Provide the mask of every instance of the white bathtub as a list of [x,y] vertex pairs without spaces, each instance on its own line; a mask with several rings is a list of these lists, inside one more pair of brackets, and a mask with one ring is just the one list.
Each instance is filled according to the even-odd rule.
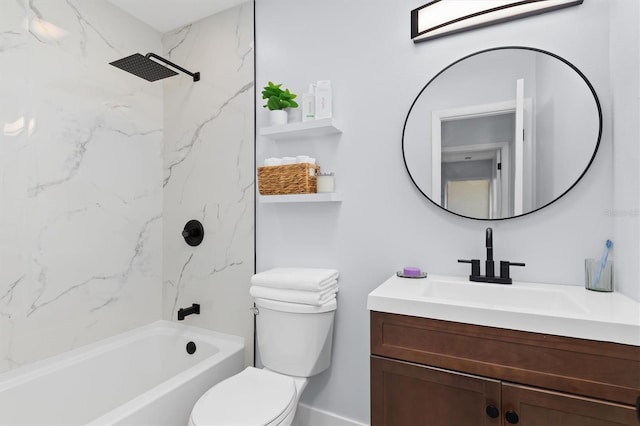
[[[242,338],[167,321],[158,321],[153,323],[66,353],[24,366],[0,375],[0,425],[65,425],[168,425],[172,426],[187,425],[191,409],[198,398],[214,384],[241,371],[244,366],[244,343]],[[187,353],[186,346],[191,340],[196,344],[196,351],[191,355]]]

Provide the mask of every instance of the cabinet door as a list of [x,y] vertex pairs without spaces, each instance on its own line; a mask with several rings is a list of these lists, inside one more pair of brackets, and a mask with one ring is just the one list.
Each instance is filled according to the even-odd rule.
[[516,424],[524,426],[636,426],[640,424],[636,418],[635,407],[607,402],[599,400],[512,384],[503,383],[502,396],[505,425]]
[[372,356],[371,361],[371,426],[500,426],[500,381],[492,380],[411,363]]

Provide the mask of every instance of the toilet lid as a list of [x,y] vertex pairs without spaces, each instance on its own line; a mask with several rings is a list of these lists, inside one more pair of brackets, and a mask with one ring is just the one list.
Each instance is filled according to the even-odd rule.
[[266,370],[248,367],[244,371],[221,382],[214,386],[201,397],[195,405],[191,415],[191,421],[195,426],[232,425],[249,425],[264,426],[269,425],[284,418],[295,402],[296,392],[295,384],[292,378]]

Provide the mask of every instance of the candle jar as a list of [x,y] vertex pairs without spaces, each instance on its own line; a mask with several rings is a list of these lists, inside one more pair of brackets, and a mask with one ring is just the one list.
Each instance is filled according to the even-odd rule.
[[334,192],[335,184],[334,173],[320,173],[317,177],[317,193],[330,193]]

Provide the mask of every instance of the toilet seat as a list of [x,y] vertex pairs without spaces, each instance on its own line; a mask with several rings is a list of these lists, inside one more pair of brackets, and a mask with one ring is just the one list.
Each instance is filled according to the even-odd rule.
[[295,408],[296,400],[296,388],[293,378],[262,369],[247,367],[244,371],[221,382],[209,389],[196,403],[191,414],[190,424],[197,426],[211,426],[218,425],[222,426],[241,425],[270,426],[277,425]]

